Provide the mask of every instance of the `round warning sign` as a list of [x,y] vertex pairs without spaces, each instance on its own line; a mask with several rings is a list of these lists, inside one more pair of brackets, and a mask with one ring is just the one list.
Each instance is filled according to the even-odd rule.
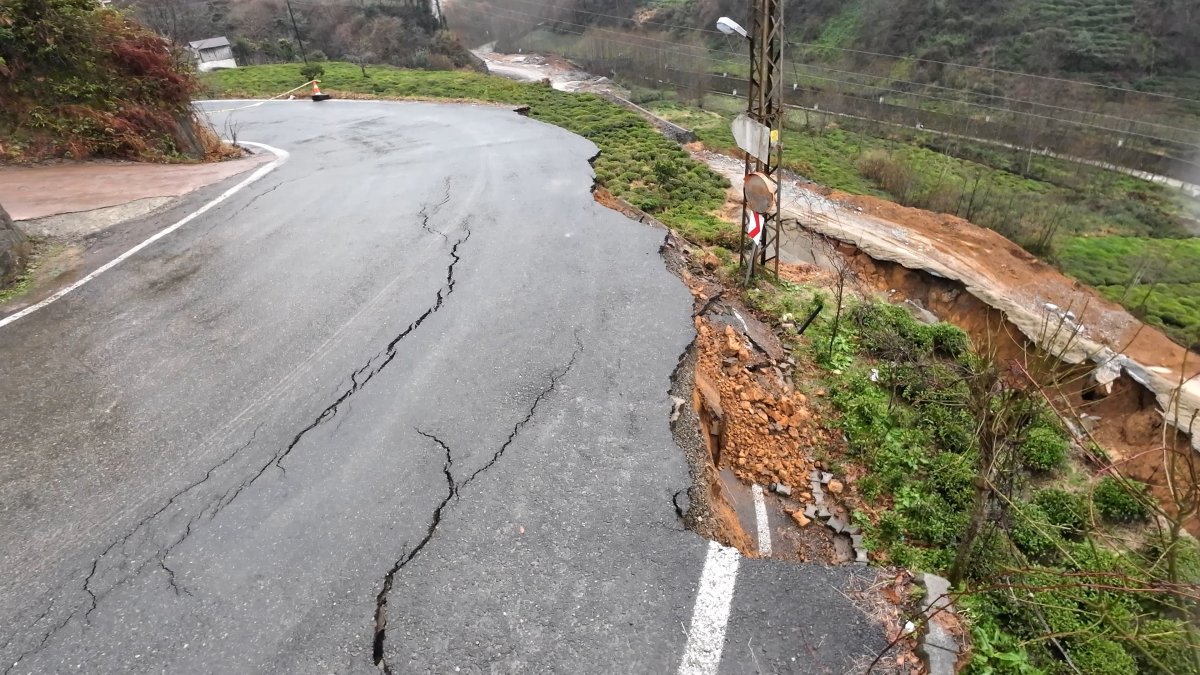
[[746,176],[744,182],[744,192],[747,204],[750,210],[761,213],[766,213],[772,211],[775,205],[776,189],[774,182],[761,172],[755,172]]

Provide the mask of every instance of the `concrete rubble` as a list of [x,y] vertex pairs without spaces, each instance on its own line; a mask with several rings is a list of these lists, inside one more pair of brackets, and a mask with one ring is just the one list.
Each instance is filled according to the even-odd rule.
[[918,655],[924,660],[930,675],[955,675],[957,662],[962,652],[958,637],[946,627],[955,613],[949,596],[950,586],[948,579],[928,573],[923,573],[917,576],[917,582],[925,589],[920,608],[926,620],[917,650]]

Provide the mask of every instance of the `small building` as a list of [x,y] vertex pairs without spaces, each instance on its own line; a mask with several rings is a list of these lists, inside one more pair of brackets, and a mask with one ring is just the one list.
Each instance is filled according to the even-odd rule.
[[193,53],[199,72],[206,72],[217,69],[236,68],[237,66],[229,40],[224,36],[189,42],[189,49]]

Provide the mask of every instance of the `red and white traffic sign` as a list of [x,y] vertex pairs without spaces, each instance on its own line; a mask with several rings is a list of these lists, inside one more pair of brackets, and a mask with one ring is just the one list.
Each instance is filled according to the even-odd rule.
[[764,215],[760,213],[752,211],[747,211],[746,233],[753,242],[761,244],[761,238],[764,228]]

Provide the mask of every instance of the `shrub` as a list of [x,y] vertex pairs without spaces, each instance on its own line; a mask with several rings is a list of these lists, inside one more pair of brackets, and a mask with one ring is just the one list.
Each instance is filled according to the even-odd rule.
[[160,160],[186,153],[198,156],[205,151],[198,136],[201,132],[191,109],[191,96],[200,89],[184,57],[161,38],[119,13],[82,0],[7,0],[0,4],[0,131],[0,157],[13,156],[26,160],[71,155],[78,159],[97,156]]
[[855,168],[863,176],[873,181],[883,189],[892,195],[902,204],[911,205],[917,194],[919,186],[918,176],[912,167],[905,161],[884,150],[873,149],[864,153],[855,164]]
[[1183,621],[1175,620],[1157,619],[1146,621],[1138,626],[1138,635],[1128,642],[1132,646],[1128,650],[1137,662],[1140,672],[1159,672],[1164,670],[1175,675],[1194,675],[1199,673],[1193,649],[1189,643],[1187,633],[1196,630]]
[[1097,510],[1104,519],[1116,523],[1129,523],[1144,520],[1148,517],[1149,511],[1145,503],[1148,498],[1146,486],[1136,481],[1128,480],[1123,481],[1107,475],[1098,483],[1093,492],[1092,499]]
[[[1078,671],[1090,675],[1135,675],[1139,672],[1135,660],[1118,642],[1102,637],[1076,637],[1065,640],[1069,654]],[[1064,667],[1060,672],[1074,672]]]
[[1021,459],[1024,466],[1034,471],[1043,472],[1049,472],[1061,466],[1065,460],[1069,448],[1069,444],[1060,431],[1052,427],[1046,426],[1038,426],[1029,430],[1025,439],[1021,446]]
[[1038,504],[1025,504],[1014,512],[1010,536],[1015,546],[1023,553],[1035,562],[1048,562],[1054,560],[1058,555],[1062,540],[1059,530],[1052,522],[1044,510]]
[[300,72],[301,75],[306,81],[317,80],[324,76],[325,70],[323,66],[319,63],[314,62],[301,67]]
[[1081,533],[1087,529],[1087,517],[1086,508],[1081,496],[1061,489],[1053,488],[1049,488],[1039,491],[1034,497],[1033,502],[1042,509],[1050,523],[1062,529],[1066,532]]
[[929,405],[919,408],[919,425],[928,432],[940,449],[957,454],[967,453],[975,447],[975,421],[972,415],[961,407],[938,405]]
[[885,303],[865,303],[856,307],[851,315],[852,320],[859,330],[860,340],[864,348],[875,356],[895,361],[912,361],[932,351],[933,340],[928,327],[918,322],[903,308]]
[[1009,554],[1002,534],[996,530],[986,531],[972,544],[971,565],[966,574],[971,579],[979,581],[993,581],[1002,572],[1009,561]]
[[927,469],[930,483],[940,496],[955,509],[965,514],[974,500],[974,481],[975,475],[974,458],[946,452],[935,455],[930,461]]
[[971,350],[970,339],[964,331],[952,324],[940,322],[928,327],[927,331],[932,340],[934,352],[956,360]]

